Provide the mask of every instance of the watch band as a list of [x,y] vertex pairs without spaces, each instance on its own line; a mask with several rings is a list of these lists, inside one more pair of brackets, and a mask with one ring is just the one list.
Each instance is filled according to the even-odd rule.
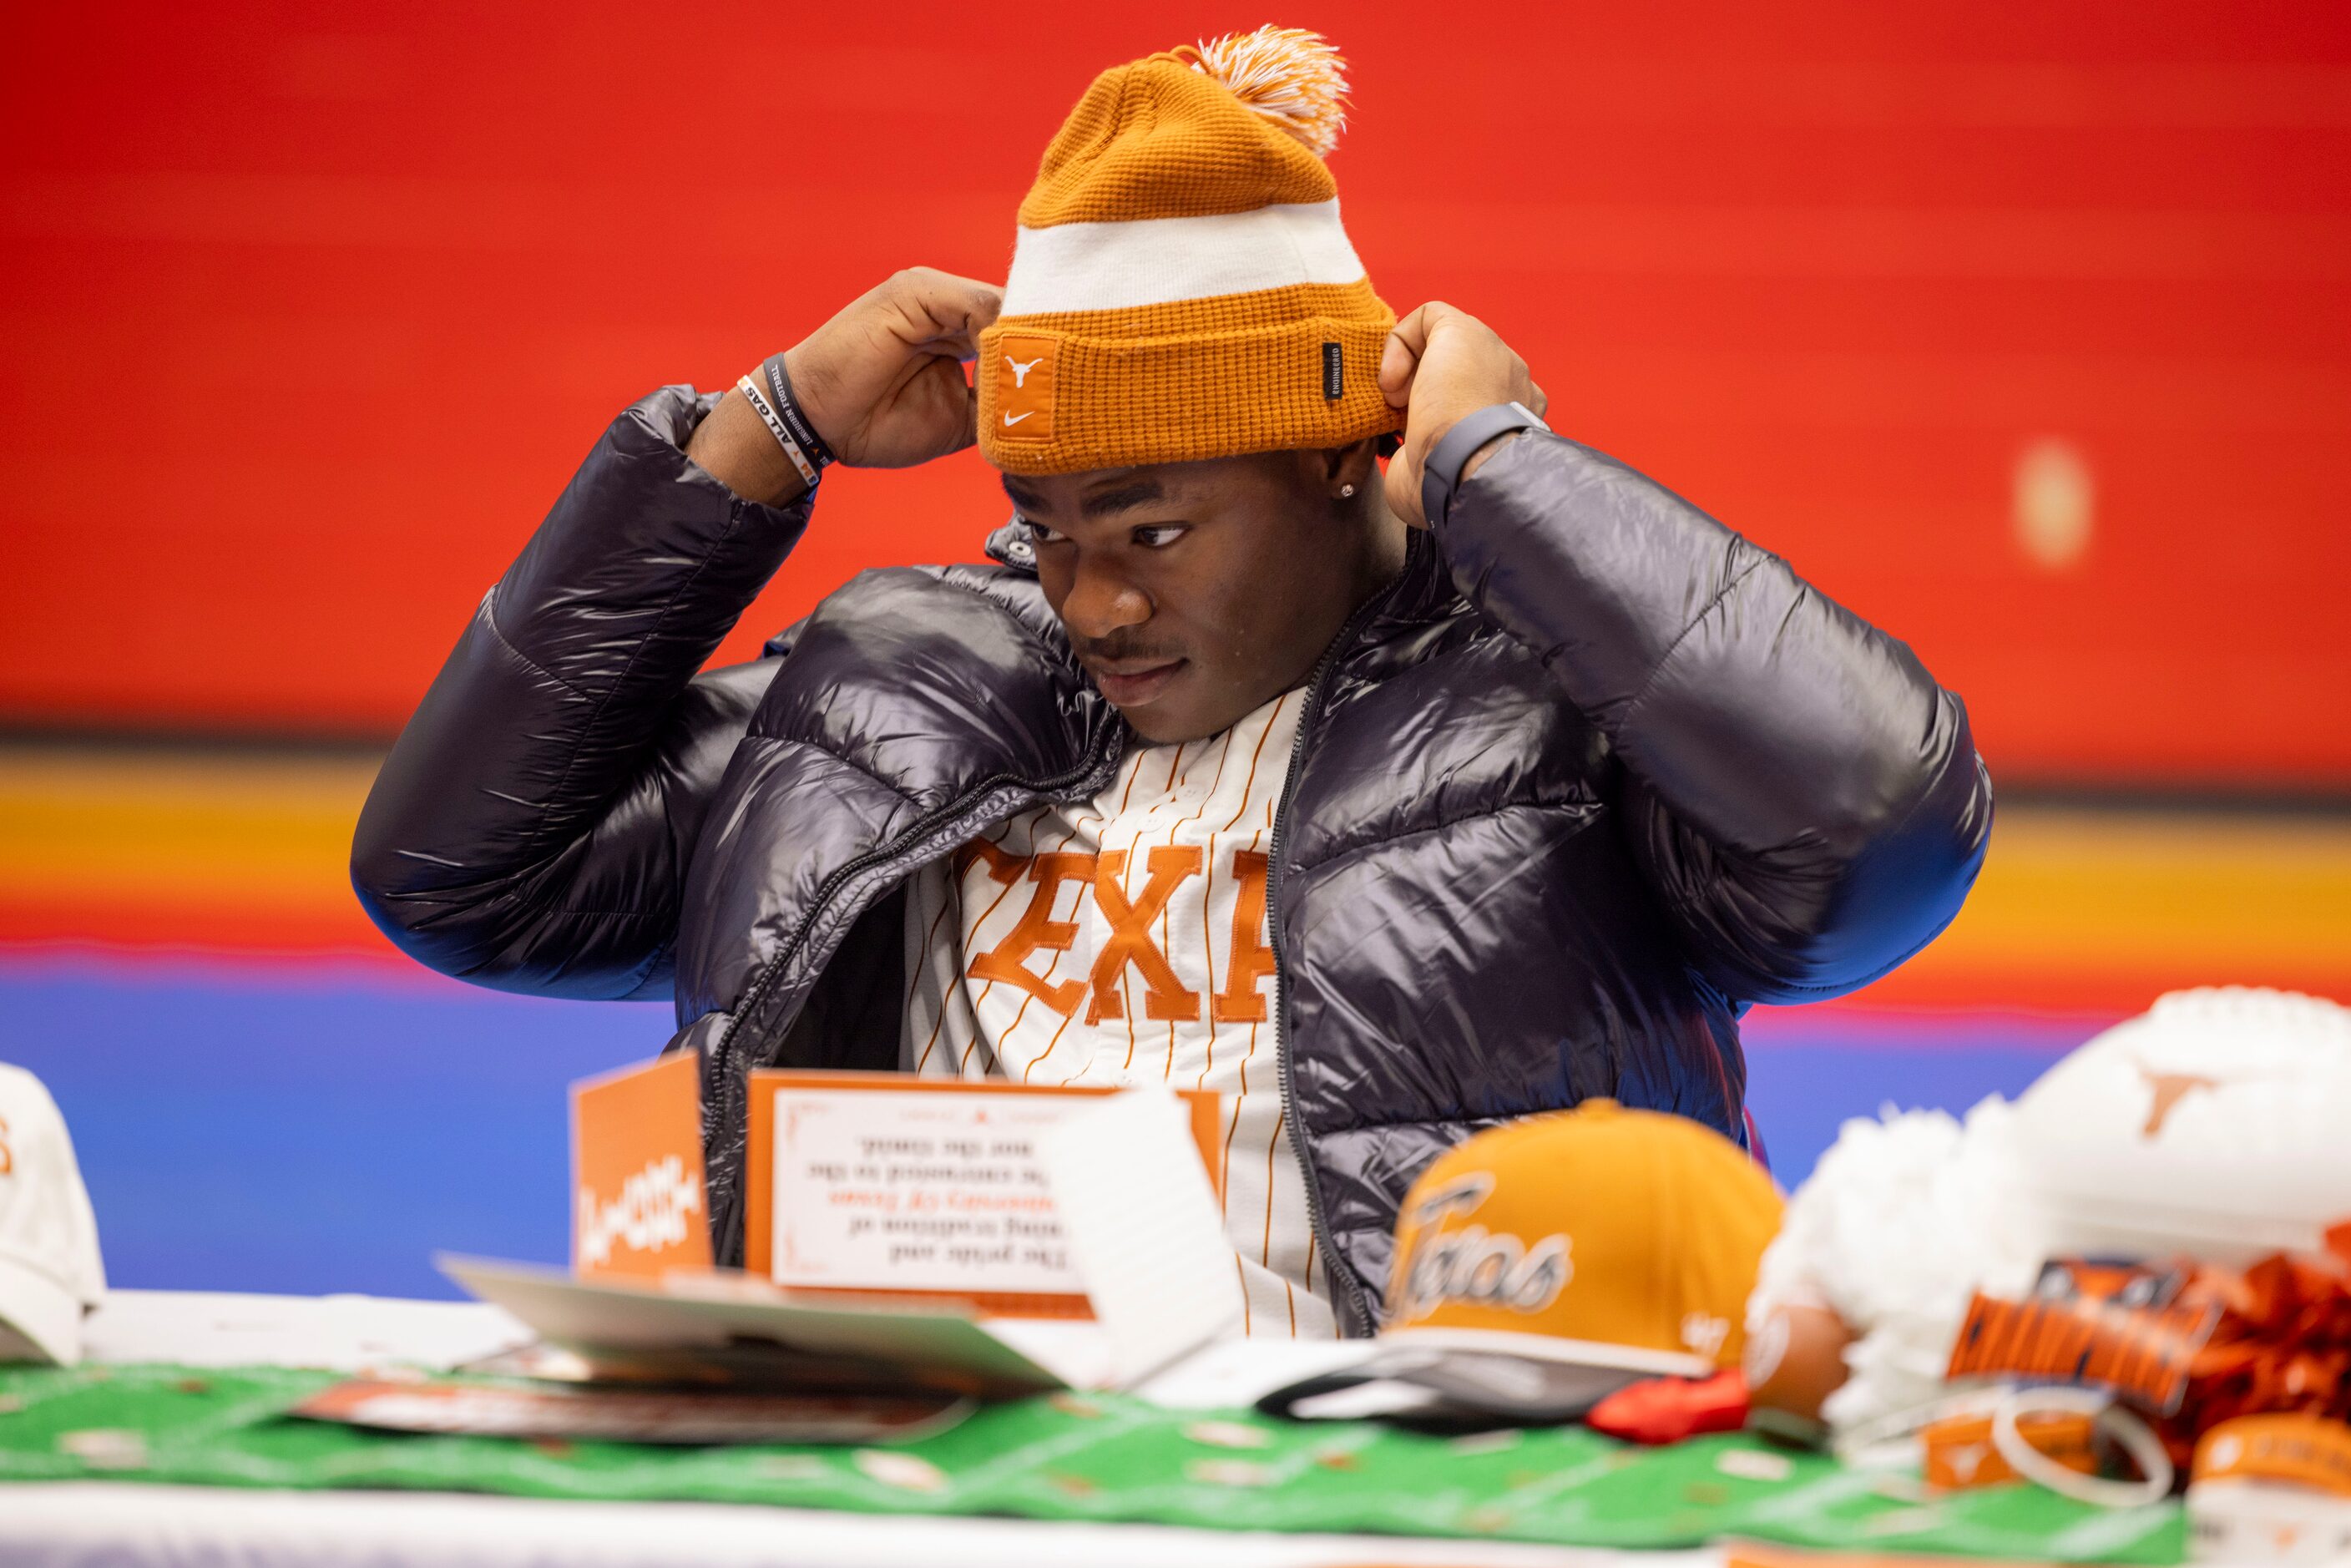
[[1460,420],[1437,442],[1424,463],[1421,488],[1425,517],[1432,528],[1440,525],[1447,517],[1464,466],[1476,453],[1496,438],[1515,431],[1530,429],[1551,433],[1551,427],[1531,410],[1516,401],[1483,407]]

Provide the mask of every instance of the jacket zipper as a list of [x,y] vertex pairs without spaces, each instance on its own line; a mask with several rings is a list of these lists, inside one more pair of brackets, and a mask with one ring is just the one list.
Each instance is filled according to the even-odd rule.
[[1311,727],[1320,708],[1329,674],[1409,571],[1419,540],[1410,539],[1405,571],[1353,613],[1318,661],[1311,674],[1271,835],[1268,897],[1268,937],[1274,962],[1277,1071],[1282,1119],[1290,1129],[1294,1154],[1301,1168],[1312,1241],[1323,1257],[1326,1273],[1343,1287],[1341,1301],[1343,1327],[1353,1333],[1368,1333],[1372,1321],[1364,1288],[1329,1238],[1318,1176],[1308,1138],[1294,1112],[1295,1070],[1289,1022],[1290,979],[1280,935],[1280,895],[1287,829]]

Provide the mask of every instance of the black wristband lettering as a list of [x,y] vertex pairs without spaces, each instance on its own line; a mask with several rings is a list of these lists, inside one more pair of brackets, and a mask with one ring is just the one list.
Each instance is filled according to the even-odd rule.
[[767,359],[763,373],[769,388],[775,411],[820,471],[838,459],[817,434],[794,395],[782,352]]

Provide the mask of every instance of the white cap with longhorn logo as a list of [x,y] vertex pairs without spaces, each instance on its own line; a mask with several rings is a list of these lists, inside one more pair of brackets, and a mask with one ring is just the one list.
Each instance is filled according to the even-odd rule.
[[62,1115],[41,1081],[24,1069],[0,1062],[0,1359],[73,1365],[81,1358],[83,1317],[104,1298],[105,1285],[94,1217]]

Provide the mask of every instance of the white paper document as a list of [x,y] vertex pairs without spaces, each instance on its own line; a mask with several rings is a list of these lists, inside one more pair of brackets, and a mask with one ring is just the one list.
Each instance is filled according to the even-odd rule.
[[1069,1115],[1038,1138],[1039,1151],[1077,1274],[1082,1281],[1113,1356],[1112,1382],[1132,1385],[1207,1342],[1239,1333],[1243,1305],[1230,1242],[1180,1102],[1165,1091],[1135,1090],[1104,1097]]
[[949,1304],[810,1303],[743,1274],[673,1275],[658,1284],[580,1281],[561,1269],[442,1255],[435,1263],[467,1291],[520,1318],[548,1342],[585,1354],[732,1349],[766,1344],[808,1354],[860,1358],[917,1375],[947,1375],[973,1378],[1007,1392],[1097,1385],[1109,1359],[1094,1323],[1053,1324],[1064,1333],[999,1336],[989,1322]]
[[1085,1289],[1068,1254],[1037,1152],[1036,1138],[1067,1116],[1098,1103],[1092,1098],[948,1091],[926,1092],[793,1086],[776,1089],[772,1258],[774,1279],[787,1286],[1075,1296]]

